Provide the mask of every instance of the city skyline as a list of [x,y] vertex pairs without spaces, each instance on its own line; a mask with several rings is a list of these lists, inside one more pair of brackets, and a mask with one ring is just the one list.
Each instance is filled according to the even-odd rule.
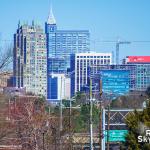
[[[53,11],[57,23],[58,29],[85,29],[90,30],[91,36],[91,51],[102,52],[110,52],[115,50],[115,42],[100,42],[106,40],[113,41],[117,41],[117,39],[131,41],[150,41],[149,28],[149,24],[150,20],[148,15],[150,11],[149,7],[150,2],[146,0],[143,2],[136,1],[134,0],[129,3],[129,0],[122,2],[118,0],[114,1],[100,1],[96,0],[92,3],[90,0],[84,1],[80,1],[78,0],[74,1],[64,0],[64,3],[62,3],[58,0],[53,1],[45,0],[44,1],[38,0],[33,0],[30,2],[29,0],[25,1],[27,2],[14,0],[12,1],[5,0],[7,1],[2,0],[0,8],[1,10],[0,17],[3,21],[0,25],[0,36],[1,44],[8,43],[13,40],[13,35],[15,32],[19,19],[22,22],[26,21],[30,24],[33,19],[38,21],[44,30],[44,24],[48,18],[48,14],[50,10],[50,3],[52,3]],[[122,45],[120,48],[120,58],[123,58],[128,55],[148,55],[149,50],[150,42],[134,43],[133,42],[129,45]],[[9,25],[11,21],[11,27]]]
[[0,149],[37,150],[53,150],[59,149],[65,150],[86,149],[93,150],[97,149],[104,150],[108,150],[112,149],[119,150],[123,149],[142,150],[150,149],[150,144],[149,140],[150,136],[147,132],[150,126],[150,40],[149,27],[150,21],[149,17],[150,11],[150,0],[93,0],[0,0],[0,53],[0,118]]

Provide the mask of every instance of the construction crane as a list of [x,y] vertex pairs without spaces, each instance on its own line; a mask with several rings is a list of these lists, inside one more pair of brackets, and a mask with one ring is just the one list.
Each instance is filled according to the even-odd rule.
[[[121,44],[131,44],[131,42],[129,41],[123,41],[117,40],[119,41],[104,40],[90,40],[94,43],[94,47],[95,47],[95,43],[97,42],[106,43],[116,43],[116,56],[115,54],[116,62],[115,63],[118,64],[119,64],[119,49]],[[112,59],[114,65],[114,63],[114,52],[112,52]],[[133,41],[136,42],[145,42],[145,41]],[[150,41],[146,41],[147,42],[150,42]]]
[[119,48],[121,44],[131,44],[131,42],[127,41],[118,41],[116,44],[116,65],[120,64],[119,63]]

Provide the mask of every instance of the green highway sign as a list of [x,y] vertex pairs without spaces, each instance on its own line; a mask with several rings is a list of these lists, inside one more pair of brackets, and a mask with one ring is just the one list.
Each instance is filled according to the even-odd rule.
[[[121,142],[125,141],[125,137],[128,132],[128,130],[109,130],[109,141],[112,142],[118,142],[116,141],[120,142],[123,141]],[[105,131],[105,136],[107,142],[107,131]]]

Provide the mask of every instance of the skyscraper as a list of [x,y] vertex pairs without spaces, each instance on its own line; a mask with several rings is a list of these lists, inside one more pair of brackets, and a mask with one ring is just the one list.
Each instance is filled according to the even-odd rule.
[[[56,57],[60,56],[65,58],[67,62],[67,66],[69,69],[70,65],[70,54],[79,53],[89,52],[90,50],[90,34],[88,30],[58,30],[57,27],[56,21],[53,14],[52,9],[51,10],[47,21],[45,24],[45,31],[47,38],[47,45],[48,61],[50,57]],[[49,61],[48,62],[49,64]]]
[[67,69],[70,68],[70,56],[71,54],[88,52],[90,51],[90,34],[88,30],[58,30],[55,18],[51,9],[49,14],[47,22],[45,24],[45,31],[47,39],[47,77],[48,91],[47,95],[50,95],[50,91],[49,91],[51,83],[51,73],[63,73],[67,72]]
[[25,87],[27,92],[31,92],[35,94],[42,95],[46,96],[47,78],[47,68],[46,70],[47,62],[46,43],[46,36],[45,34],[39,25],[35,25],[33,21],[32,24],[33,25],[29,25],[25,24],[21,26],[19,24],[17,31],[14,35],[14,45],[13,68],[15,79],[15,86],[18,87]]

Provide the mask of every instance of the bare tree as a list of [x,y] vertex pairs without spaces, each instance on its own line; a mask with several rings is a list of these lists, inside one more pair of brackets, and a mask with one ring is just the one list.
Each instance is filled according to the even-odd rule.
[[12,63],[13,57],[13,48],[12,44],[8,45],[5,45],[4,48],[0,48],[0,71],[7,70],[10,63]]
[[[0,124],[0,144],[20,146],[23,150],[43,150],[41,149],[48,150],[59,150],[57,149],[67,150],[69,146],[68,147],[69,142],[68,137],[67,139],[69,132],[68,126],[69,128],[68,121],[68,112],[67,110],[65,114],[67,117],[67,121],[63,120],[64,130],[60,132],[59,125],[60,121],[59,114],[55,113],[49,113],[46,108],[47,106],[45,101],[41,99],[37,96],[31,96],[27,95],[29,96],[25,96],[11,97],[11,99],[9,105],[6,105],[5,111],[2,115],[5,113],[8,119],[8,122],[5,118],[2,123],[1,121]],[[2,109],[0,109],[1,113]]]
[[45,106],[46,106],[45,102],[38,98],[40,97],[32,96],[26,96],[28,97],[20,98],[15,98],[13,107],[11,114],[11,119],[15,121],[16,133],[18,141],[16,144],[17,145],[21,145],[23,150],[29,150],[27,149],[34,150],[40,150],[42,149],[49,150],[53,147],[57,146],[58,147],[56,144],[56,139],[58,144],[58,130],[57,132],[58,126],[58,121],[57,117],[53,116],[50,116],[45,110]]
[[11,123],[9,116],[10,118],[9,113],[10,111],[8,109],[9,102],[8,97],[2,94],[0,94],[0,145],[8,144],[9,146],[9,141],[11,140],[6,140],[12,137],[12,135],[14,132],[15,126],[14,128],[12,121]]

